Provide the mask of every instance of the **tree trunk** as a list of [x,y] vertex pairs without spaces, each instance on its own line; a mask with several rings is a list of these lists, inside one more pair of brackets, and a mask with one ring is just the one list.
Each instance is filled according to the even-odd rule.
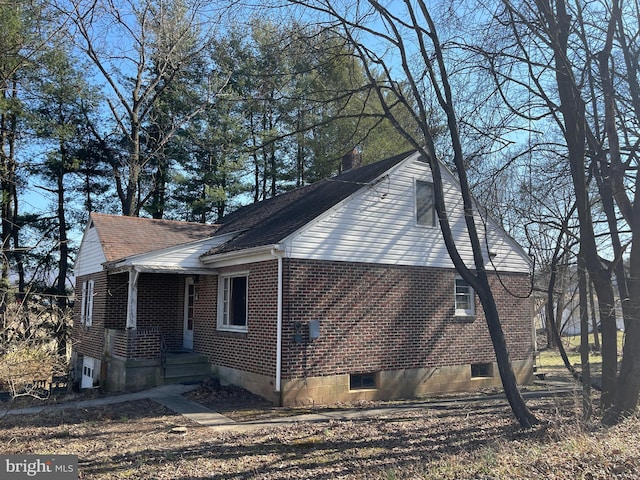
[[[604,415],[603,424],[613,424],[636,411],[640,394],[640,352],[639,348],[640,342],[640,277],[636,272],[640,272],[640,238],[636,232],[640,232],[640,208],[634,207],[634,218],[635,223],[632,227],[634,233],[630,256],[630,263],[629,268],[632,273],[629,277],[629,322],[625,329],[625,339],[623,347],[623,354],[613,407]],[[636,187],[636,198],[634,204],[640,206],[640,193]],[[640,183],[636,178],[636,186]]]
[[57,209],[58,225],[59,247],[58,272],[56,283],[56,300],[61,316],[67,307],[66,284],[66,279],[68,271],[68,260],[69,252],[67,234],[67,230],[65,214],[65,192],[64,177],[65,173],[64,160],[64,152],[63,155],[63,160],[59,169],[57,179]]
[[[490,288],[479,288],[476,292],[480,298],[484,311],[488,329],[492,342],[500,375],[501,380],[506,397],[514,415],[522,428],[528,429],[538,424],[539,422],[526,405],[518,387],[516,379],[509,356],[509,353],[496,306],[496,303]],[[485,276],[484,282],[488,286],[488,281]]]
[[[2,227],[0,249],[0,261],[2,272],[0,283],[0,308],[8,301],[7,297],[10,287],[10,278],[9,259],[13,241],[13,248],[18,247],[16,240],[17,235],[16,218],[18,213],[17,208],[17,182],[16,173],[15,144],[17,132],[17,120],[15,114],[3,112],[0,118],[0,133],[2,142],[0,146],[1,176],[1,200]],[[6,104],[8,94],[15,98],[17,94],[17,86],[15,81],[1,85],[2,94]],[[18,259],[18,267],[21,274],[19,279],[24,291],[24,274],[22,262]]]
[[601,351],[599,329],[596,312],[594,298],[593,290],[593,286],[592,282],[589,282],[589,289],[588,293],[590,305],[590,311],[592,323],[592,329],[594,340],[594,347],[595,351],[599,352]]
[[562,115],[570,168],[575,192],[579,223],[581,247],[583,251],[587,269],[593,281],[599,301],[599,309],[601,317],[603,352],[602,379],[602,404],[605,408],[611,405],[615,384],[617,369],[617,351],[611,337],[612,329],[615,342],[615,316],[613,291],[609,273],[600,263],[593,226],[590,200],[585,172],[586,134],[586,122],[585,105],[575,81],[568,55],[568,41],[572,19],[567,13],[564,1],[557,1],[555,16],[543,0],[535,0],[540,12],[546,20],[554,55],[556,81],[561,102],[560,110]]
[[589,357],[590,350],[589,343],[589,314],[587,297],[588,293],[587,284],[587,277],[585,263],[584,252],[581,247],[578,257],[578,273],[579,295],[580,336],[580,348],[581,360],[582,382],[583,418],[586,422],[591,418],[592,414],[591,385],[591,379]]

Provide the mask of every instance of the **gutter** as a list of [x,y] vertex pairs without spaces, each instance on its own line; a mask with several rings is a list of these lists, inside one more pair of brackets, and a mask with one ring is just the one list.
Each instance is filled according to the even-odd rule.
[[259,261],[257,260],[249,259],[249,257],[264,257],[269,258],[270,253],[275,256],[274,251],[275,250],[279,251],[280,245],[266,245],[255,247],[236,250],[217,254],[204,254],[200,256],[200,261],[204,264],[215,264],[227,262],[232,262],[239,259],[245,263],[248,261]]

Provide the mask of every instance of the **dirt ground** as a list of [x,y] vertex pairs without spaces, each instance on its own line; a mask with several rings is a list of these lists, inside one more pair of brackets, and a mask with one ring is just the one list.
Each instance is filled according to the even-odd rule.
[[[393,409],[384,415],[354,420],[335,420],[318,423],[300,423],[266,427],[255,431],[241,433],[200,426],[150,400],[117,404],[86,409],[66,409],[35,415],[6,416],[0,420],[0,442],[2,454],[78,454],[80,479],[366,479],[576,479],[640,479],[640,419],[634,418],[615,428],[603,429],[595,421],[585,423],[580,420],[580,399],[571,395],[527,400],[528,405],[542,422],[539,427],[525,431],[518,428],[505,401],[491,397],[473,401],[463,401],[465,397],[440,398],[437,403],[426,404],[417,409]],[[232,388],[215,391],[200,388],[189,396],[239,421],[301,412],[273,408],[265,402],[239,389]],[[333,406],[366,409],[372,405]]]

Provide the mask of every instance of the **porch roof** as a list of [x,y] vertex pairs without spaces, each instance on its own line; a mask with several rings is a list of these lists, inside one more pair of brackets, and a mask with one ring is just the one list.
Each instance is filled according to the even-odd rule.
[[219,245],[223,244],[235,235],[234,233],[207,238],[183,244],[143,253],[105,263],[105,268],[112,273],[133,269],[140,272],[157,273],[213,274],[216,270],[204,265],[200,258],[202,254]]
[[91,213],[90,217],[91,221],[90,225],[95,228],[107,262],[113,262],[144,253],[180,245],[213,236],[220,226],[178,221],[162,220],[95,213]]

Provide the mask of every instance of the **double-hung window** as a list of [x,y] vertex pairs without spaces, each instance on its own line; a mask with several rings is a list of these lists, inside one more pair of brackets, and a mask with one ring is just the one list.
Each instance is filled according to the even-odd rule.
[[80,321],[82,325],[88,326],[92,326],[93,296],[94,298],[94,280],[89,280],[82,283],[82,295],[81,304]]
[[455,278],[455,316],[475,316],[474,298],[474,294],[473,290],[463,278]]
[[427,226],[436,226],[436,218],[434,194],[434,188],[433,183],[416,179],[415,186],[416,214],[416,221],[418,225]]
[[225,276],[219,276],[218,307],[218,329],[243,332],[247,331],[248,321],[248,275],[242,274],[243,275]]

